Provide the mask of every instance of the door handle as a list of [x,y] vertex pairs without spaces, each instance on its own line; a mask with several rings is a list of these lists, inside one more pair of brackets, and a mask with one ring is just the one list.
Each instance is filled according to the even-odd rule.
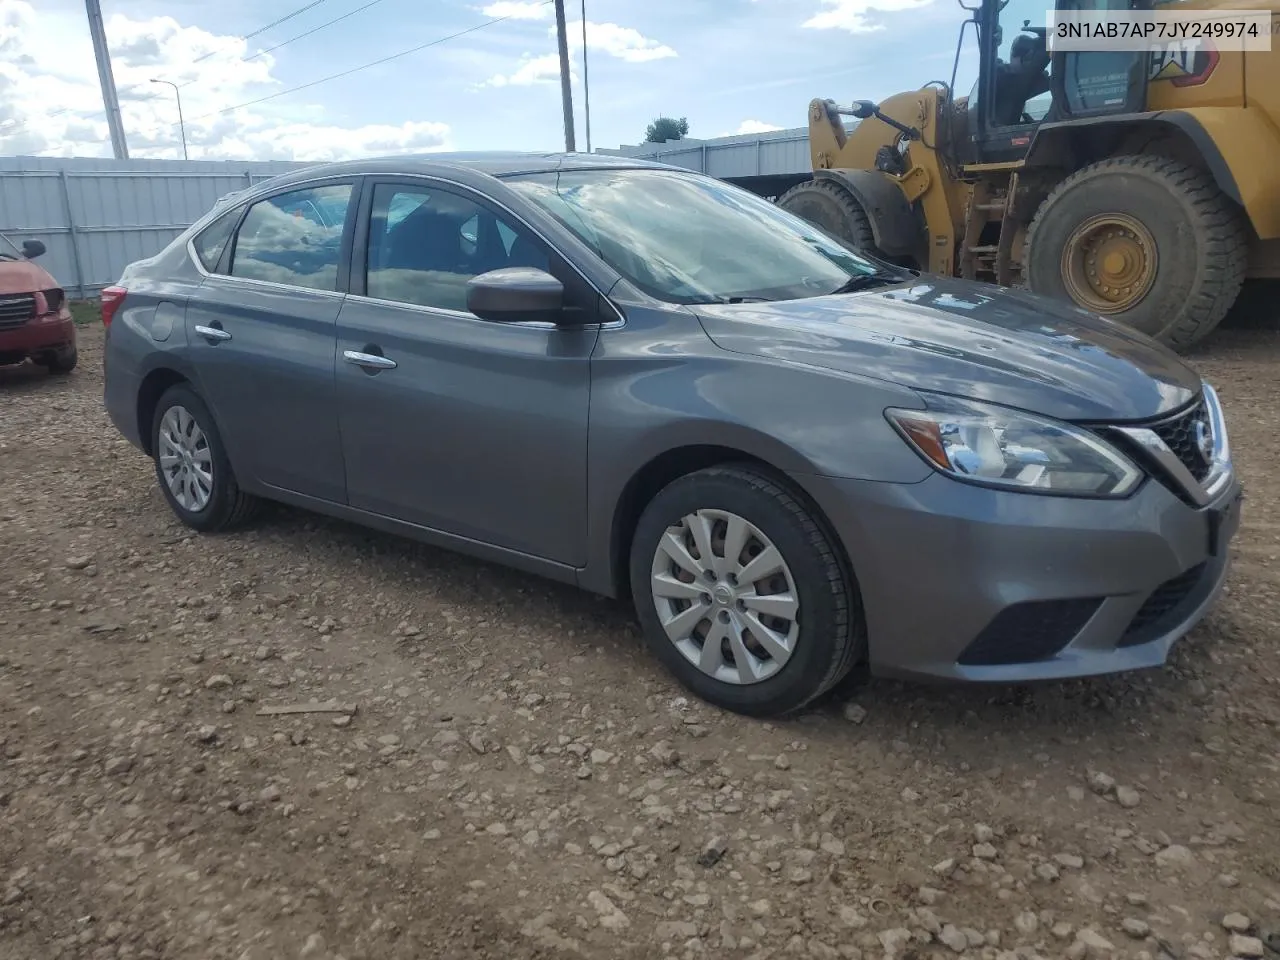
[[380,355],[350,350],[343,352],[344,359],[348,362],[364,368],[381,370],[382,369],[393,369],[397,367],[396,361]]
[[193,331],[209,340],[219,342],[231,340],[233,335],[219,327],[215,327],[203,325],[195,325]]

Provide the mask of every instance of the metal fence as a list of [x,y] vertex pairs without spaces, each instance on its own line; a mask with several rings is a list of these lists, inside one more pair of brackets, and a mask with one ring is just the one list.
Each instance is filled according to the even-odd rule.
[[[19,245],[26,239],[41,239],[48,249],[39,261],[73,297],[85,297],[116,281],[126,264],[155,254],[213,206],[219,197],[308,164],[281,161],[269,162],[136,160],[75,158],[0,157],[0,232]],[[800,174],[810,170],[806,127],[754,135],[630,146],[596,152],[654,159],[743,183]]]
[[737,135],[705,140],[684,140],[621,146],[616,149],[601,149],[599,153],[646,159],[691,169],[722,179],[731,180],[810,173],[811,169],[807,127],[755,134]]
[[116,281],[126,264],[155,254],[213,206],[219,197],[307,164],[284,162],[258,162],[70,159],[21,157],[0,159],[0,232],[20,246],[25,239],[41,239],[48,249],[39,261],[73,297],[85,297]]

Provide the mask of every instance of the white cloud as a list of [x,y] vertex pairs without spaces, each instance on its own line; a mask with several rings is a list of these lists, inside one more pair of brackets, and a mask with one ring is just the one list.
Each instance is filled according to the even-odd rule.
[[819,0],[824,8],[802,24],[803,27],[817,29],[840,29],[853,33],[877,32],[884,29],[884,25],[874,21],[875,13],[904,11],[930,5],[933,0]]
[[[629,63],[641,63],[678,56],[674,49],[642,35],[639,31],[612,23],[597,23],[587,20],[587,41],[590,49]],[[485,87],[528,86],[559,82],[559,58],[557,53],[537,56],[525,54],[514,72],[494,75],[478,86]],[[582,45],[582,20],[566,24],[571,53],[580,53]],[[576,82],[578,58],[571,55],[570,62],[571,79]],[[548,34],[554,45],[556,28],[552,27]]]
[[[139,21],[117,13],[106,24],[115,79],[131,157],[181,158],[181,147],[173,87],[150,83],[152,77],[179,83],[191,159],[292,159],[320,161],[373,154],[446,149],[452,145],[448,125],[429,121],[410,121],[396,125],[372,124],[350,128],[324,122],[323,111],[296,102],[224,111],[227,106],[266,96],[280,89],[270,53],[242,61],[251,51],[245,39],[184,26],[167,15]],[[35,5],[27,0],[0,0],[0,154],[110,156],[110,146],[92,49],[87,35],[69,34],[57,18],[37,15]]]
[[[550,54],[536,57],[525,56],[515,71],[510,74],[496,74],[479,86],[485,87],[528,86],[541,84],[558,83],[560,75],[560,63],[558,54]],[[577,75],[571,63],[570,71],[571,79],[576,81]]]
[[738,135],[755,134],[776,131],[784,129],[780,126],[753,119],[743,120],[734,133]]
[[244,124],[218,140],[218,158],[254,160],[297,159],[320,162],[361,157],[435,151],[450,148],[450,128],[444,123],[410,121],[399,125],[372,124],[353,128],[300,123],[292,124],[271,124],[253,129]]
[[552,5],[538,0],[499,0],[482,7],[481,12],[486,16],[492,18],[504,17],[513,19],[534,20],[545,19],[551,16],[553,11]]
[[[587,42],[590,49],[600,51],[626,62],[637,63],[677,57],[676,51],[671,47],[644,36],[639,31],[610,22],[598,23],[587,20]],[[576,51],[582,48],[582,20],[567,24],[566,30],[570,47]],[[554,27],[550,33],[554,38]]]

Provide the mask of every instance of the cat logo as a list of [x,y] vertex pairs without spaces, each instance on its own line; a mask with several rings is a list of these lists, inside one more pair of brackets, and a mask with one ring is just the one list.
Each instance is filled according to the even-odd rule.
[[1195,39],[1176,41],[1153,51],[1149,79],[1153,81],[1169,81],[1173,86],[1180,87],[1200,85],[1207,81],[1218,63],[1220,56],[1219,52],[1211,46]]

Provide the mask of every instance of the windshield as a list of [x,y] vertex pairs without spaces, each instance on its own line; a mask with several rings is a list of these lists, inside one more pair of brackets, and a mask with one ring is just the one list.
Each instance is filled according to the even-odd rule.
[[630,169],[567,172],[521,176],[506,182],[545,209],[596,251],[603,260],[643,291],[663,301],[689,304],[764,299],[791,299],[829,294],[856,278],[878,274],[879,267],[807,222],[742,189],[703,176],[675,171]]
[[[13,253],[18,259],[24,256],[20,248],[7,236],[0,232],[0,240],[3,240],[3,245],[0,245],[0,256],[9,259],[14,259]],[[7,248],[12,249],[13,254],[9,253]]]

